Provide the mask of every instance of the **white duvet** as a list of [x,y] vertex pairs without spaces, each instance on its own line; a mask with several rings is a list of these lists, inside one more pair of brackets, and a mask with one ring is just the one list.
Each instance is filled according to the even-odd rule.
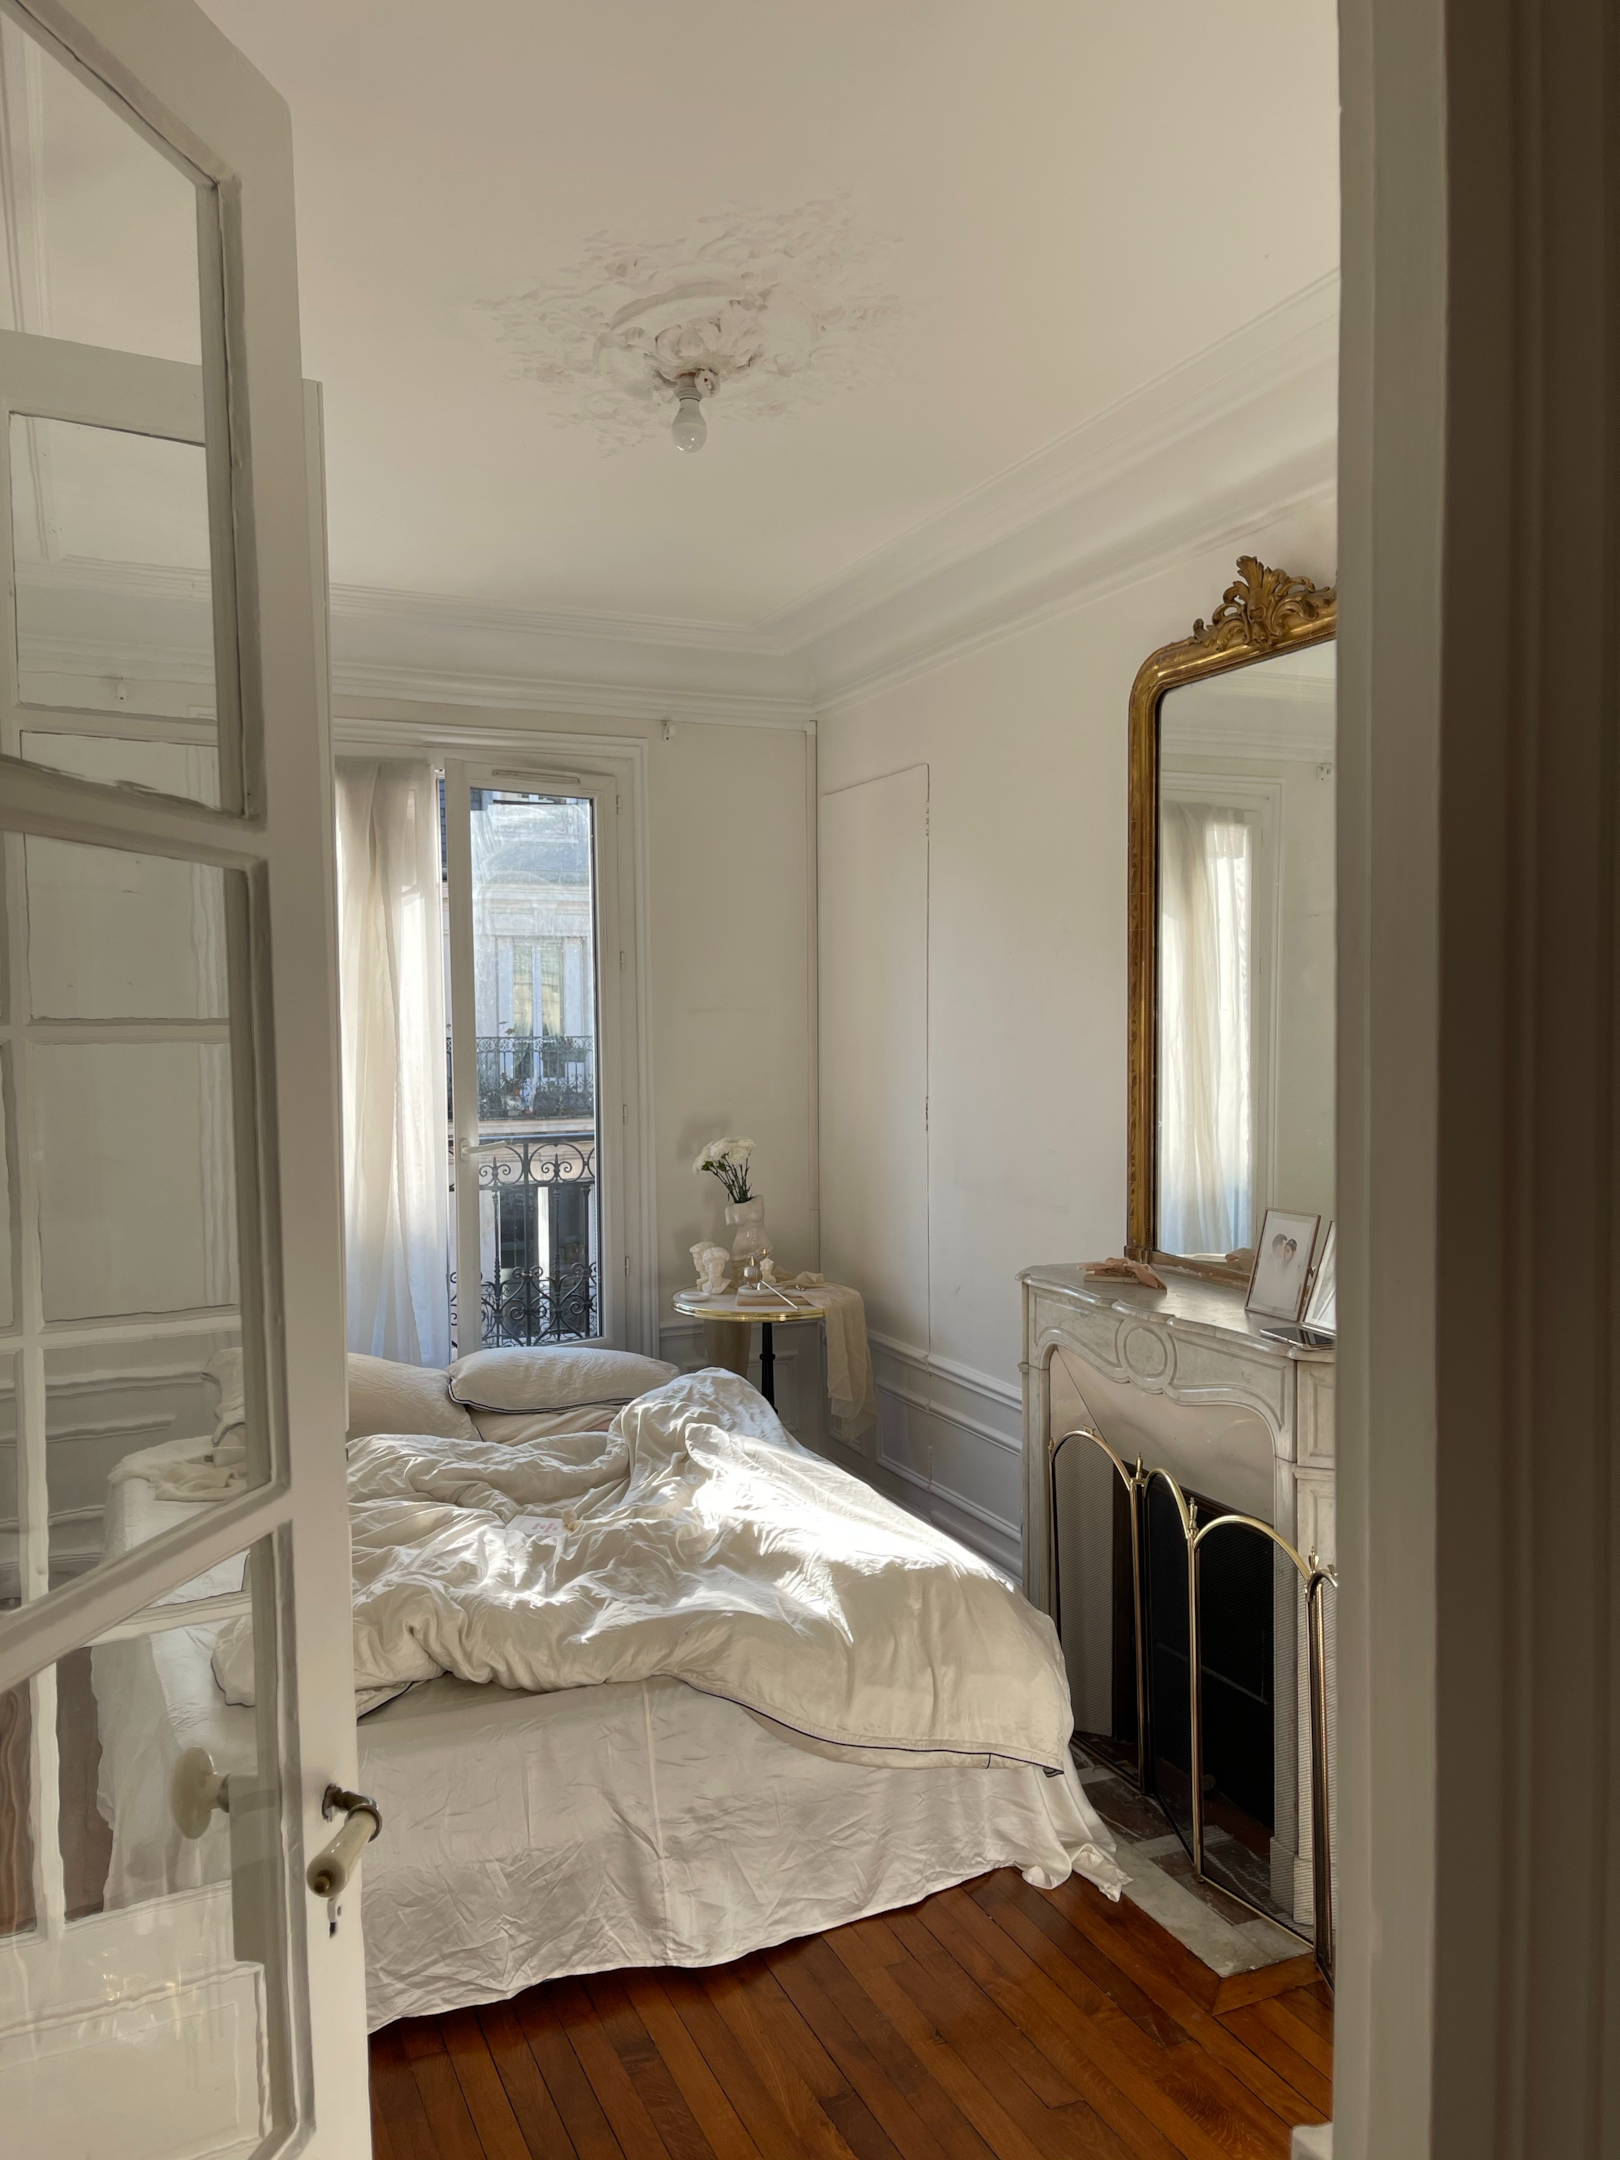
[[[1063,1774],[1071,1721],[1066,1677],[1054,1629],[988,1564],[795,1443],[745,1380],[713,1369],[679,1378],[628,1405],[606,1433],[558,1435],[523,1444],[377,1435],[350,1445],[356,1686],[363,1694],[449,1674],[533,1693],[668,1676],[757,1712],[806,1740],[880,1760],[1020,1763]],[[249,1621],[221,1628],[214,1655],[215,1676],[231,1702],[252,1701],[253,1663]]]

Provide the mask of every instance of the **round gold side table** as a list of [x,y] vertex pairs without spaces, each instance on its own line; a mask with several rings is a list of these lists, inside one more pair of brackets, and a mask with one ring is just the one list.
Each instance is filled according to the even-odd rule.
[[814,1292],[798,1291],[783,1294],[778,1304],[752,1303],[740,1306],[734,1291],[711,1295],[695,1289],[675,1293],[673,1301],[675,1311],[703,1322],[706,1361],[748,1377],[751,1328],[757,1321],[761,1329],[760,1391],[769,1404],[775,1405],[773,1327],[780,1325],[822,1321],[827,1308],[815,1298]]

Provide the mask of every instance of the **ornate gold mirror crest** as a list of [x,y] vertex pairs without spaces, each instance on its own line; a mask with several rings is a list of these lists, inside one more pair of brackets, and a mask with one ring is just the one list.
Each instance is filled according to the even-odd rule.
[[[1238,578],[1226,589],[1208,624],[1196,619],[1191,636],[1155,650],[1140,667],[1132,687],[1129,710],[1129,843],[1128,1196],[1127,1255],[1140,1260],[1177,1260],[1180,1256],[1159,1250],[1156,1140],[1158,1107],[1160,708],[1164,695],[1177,687],[1335,638],[1336,590],[1245,556],[1237,558]],[[1200,1272],[1237,1278],[1246,1271],[1235,1266],[1200,1262]]]

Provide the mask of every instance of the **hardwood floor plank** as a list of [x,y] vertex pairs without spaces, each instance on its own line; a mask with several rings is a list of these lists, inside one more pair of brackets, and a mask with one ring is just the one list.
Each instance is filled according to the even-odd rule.
[[1319,2121],[1330,2118],[1332,2107],[1331,2080],[1273,2029],[1265,2014],[1271,2005],[1263,2003],[1243,2007],[1229,2014],[1219,2022],[1255,2055],[1265,2062],[1303,2097]]
[[812,2153],[819,2160],[855,2160],[841,2135],[817,2108],[797,2125],[776,2095],[771,2065],[756,2062],[707,1992],[702,1974],[680,1971],[666,1976],[665,1992],[715,2076],[769,2160],[780,2154]]
[[[1110,1959],[1102,1949],[1063,1922],[1069,1937],[1067,1946],[1069,1957],[1088,1981],[1157,2044],[1167,2047],[1185,2044],[1188,2036],[1172,2017]],[[1042,1900],[1042,1893],[1031,1890],[1007,1870],[964,1886],[979,1907],[999,1922],[1016,1882],[1035,1901]]]
[[484,2160],[482,2145],[469,2112],[437,2019],[402,2020],[398,2029],[401,2049],[411,2068],[433,2140],[434,2160]]
[[[1141,1958],[1131,1938],[1121,1938],[1114,1946],[1133,1978],[1140,1982],[1192,2042],[1256,2098],[1273,2117],[1286,2125],[1312,2119],[1308,2101],[1166,1976]],[[1070,1972],[1080,1972],[1082,1947],[1097,1947],[1057,1906],[1055,1893],[1036,1893],[1014,1878],[994,1884],[990,1905],[993,1915],[1066,1992],[1074,1992]]]
[[529,2047],[516,2014],[510,2003],[479,2006],[475,2015],[502,2084],[533,2160],[577,2160],[576,2150]]
[[861,2160],[900,2160],[900,2154],[880,2121],[845,2075],[809,2022],[805,2019],[764,1957],[756,1955],[734,1967],[754,2011],[766,2044],[780,2051],[816,2096],[822,2111]]
[[435,2146],[418,2089],[396,2027],[388,2027],[373,2036],[370,2043],[370,2074],[374,2111],[382,2115],[394,2160],[436,2160]]
[[[1282,2116],[1262,2101],[1229,2067],[1177,2029],[1177,2040],[1166,2049],[1125,2018],[1078,1970],[1066,1977],[1081,1984],[1066,1988],[1049,1974],[1045,1956],[1033,1957],[972,1899],[957,1891],[944,1894],[938,1909],[973,1935],[988,1956],[1011,1951],[1010,1981],[1027,1984],[1029,1998],[1059,2047],[1077,2046],[1093,2055],[1099,2070],[1173,2141],[1182,2140],[1177,2120],[1161,2103],[1161,2097],[1219,2149],[1229,2152],[1287,2152],[1295,2113],[1291,2106]],[[1077,2023],[1066,2011],[1065,1994],[1087,2014]]]
[[439,2022],[446,2049],[479,2141],[484,2160],[531,2160],[530,2147],[517,2120],[478,2020],[470,2009],[446,2014]]
[[552,1997],[555,2013],[621,2148],[633,2160],[670,2160],[668,2149],[621,2059],[604,2030],[592,2000],[579,1979],[555,1982]]
[[[891,1969],[896,1981],[930,2020],[947,2046],[997,2098],[1006,2112],[1043,2153],[1075,2156],[1075,2160],[1117,2159],[1121,2151],[1130,2151],[1071,2083],[1061,2077],[1004,2013],[936,1944],[919,1922],[921,1955]],[[1030,2081],[1033,2072],[1047,2092],[1068,2095],[1054,2104]],[[1164,2160],[1156,2148],[1149,2160]]]
[[650,1972],[632,1972],[621,1976],[631,2003],[657,2047],[659,2055],[715,2153],[717,2160],[765,2160],[760,2150],[661,1986],[661,1976]]
[[1137,2030],[1100,1991],[1083,1982],[1090,1999],[1067,1996],[1026,1953],[963,1893],[951,1893],[924,1905],[922,1917],[961,1965],[1081,2094],[1130,2152],[1163,2160],[1229,2160],[1232,2152],[1266,2152],[1270,2146],[1250,2140],[1224,2141],[1211,2127],[1226,2111],[1195,2089],[1181,2058],[1193,2052],[1183,2045],[1168,2050]]
[[616,2052],[672,2160],[716,2160],[716,2156],[618,1976],[603,1973],[586,1977],[582,1982],[608,2040]]
[[[964,2117],[938,2092],[902,2040],[823,1944],[795,1944],[767,1953],[768,1960],[786,1993],[880,2122],[904,2160],[989,2160],[988,2148]],[[932,2091],[944,2105],[930,2110],[925,2096]],[[851,1994],[859,1996],[859,2006],[847,1999]],[[814,1961],[817,1950],[826,1965]]]
[[987,2040],[992,2036],[1006,2068],[1015,2071],[1046,2108],[1057,2110],[1073,2105],[1083,2095],[994,2003],[931,1931],[919,1911],[897,1915],[896,1935],[909,1952],[914,1966],[895,1968],[909,1991],[917,1968],[929,1976],[935,2001],[950,2006],[954,2025],[963,2031],[975,2017],[985,2023]]
[[934,2023],[896,1979],[896,1965],[883,1961],[855,1929],[831,1930],[824,1940],[926,2069],[961,2109],[999,2160],[1050,2160],[995,2096],[996,2075],[988,2085],[952,2049]]
[[[556,1983],[527,1991],[512,1999],[522,2033],[580,2160],[627,2160],[626,2156],[560,2021],[553,1992]],[[641,2156],[632,2154],[628,2160],[641,2160]]]
[[1239,1990],[1234,2003],[1207,1968],[1189,1988],[1188,1954],[1143,1913],[1112,1905],[1080,1879],[1037,1892],[1009,1868],[935,1894],[912,1907],[700,1970],[646,1969],[546,1982],[505,2003],[404,2021],[373,2036],[369,2049],[375,2160],[1286,2160],[1291,2127],[1331,2113],[1332,1997],[1318,1979]]
[[1267,2023],[1323,2074],[1331,2079],[1333,2062],[1332,2014],[1324,2010],[1308,1989],[1267,1999],[1257,2007]]

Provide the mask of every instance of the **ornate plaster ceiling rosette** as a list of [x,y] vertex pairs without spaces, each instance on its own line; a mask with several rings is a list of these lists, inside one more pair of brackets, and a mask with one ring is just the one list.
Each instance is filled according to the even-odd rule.
[[697,237],[637,247],[596,235],[580,263],[519,295],[487,304],[500,339],[513,355],[513,373],[542,385],[557,423],[592,431],[610,452],[667,430],[680,376],[705,372],[704,390],[722,419],[775,420],[890,371],[900,302],[870,279],[881,244],[861,232],[845,199],[831,198],[775,215],[723,214],[701,219]]

